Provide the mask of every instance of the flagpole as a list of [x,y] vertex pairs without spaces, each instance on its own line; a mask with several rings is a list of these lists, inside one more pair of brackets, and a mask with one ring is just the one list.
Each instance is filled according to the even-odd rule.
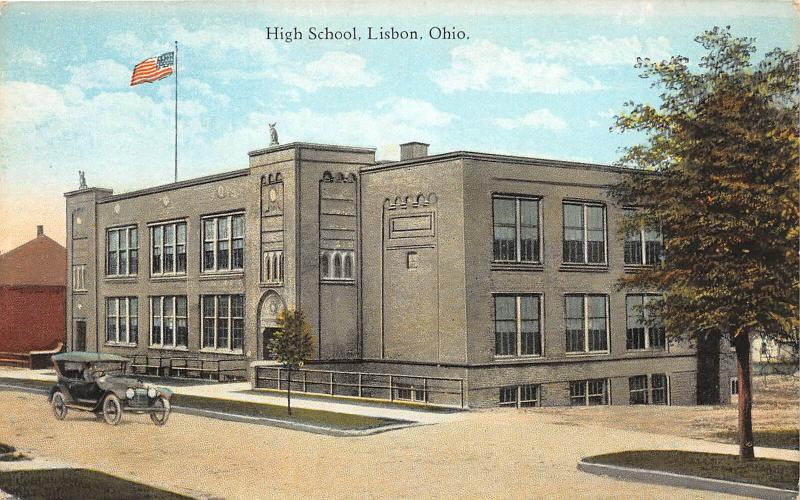
[[174,179],[176,183],[178,179],[178,42],[175,40],[175,59],[174,63],[175,67],[175,112],[174,116],[175,124],[174,153]]

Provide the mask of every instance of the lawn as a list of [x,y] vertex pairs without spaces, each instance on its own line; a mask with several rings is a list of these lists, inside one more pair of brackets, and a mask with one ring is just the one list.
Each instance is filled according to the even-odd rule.
[[291,417],[287,412],[287,408],[283,406],[250,402],[236,401],[187,395],[175,394],[171,401],[173,405],[205,410],[276,419],[289,423],[297,423],[314,425],[339,430],[360,430],[371,429],[403,422],[398,420],[373,417],[299,408],[293,408]]
[[7,472],[0,473],[0,489],[12,496],[29,500],[49,499],[74,500],[92,499],[97,500],[137,500],[141,499],[160,500],[173,500],[191,498],[95,471],[83,469],[44,469]]
[[800,466],[800,462],[761,458],[751,461],[741,461],[737,455],[730,455],[667,450],[647,450],[643,451],[630,451],[600,455],[584,458],[586,462],[650,470],[744,483],[761,485],[770,487],[797,491]]

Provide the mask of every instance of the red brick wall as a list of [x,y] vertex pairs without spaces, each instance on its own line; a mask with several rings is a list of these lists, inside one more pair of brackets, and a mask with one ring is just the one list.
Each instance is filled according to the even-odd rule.
[[26,353],[31,351],[55,349],[63,340],[65,329],[65,288],[45,286],[21,286],[17,287],[0,287],[0,352],[15,352]]

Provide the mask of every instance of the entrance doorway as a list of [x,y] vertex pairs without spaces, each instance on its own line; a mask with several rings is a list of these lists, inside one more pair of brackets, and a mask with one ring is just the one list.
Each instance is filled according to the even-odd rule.
[[262,359],[267,360],[275,360],[275,355],[269,351],[269,345],[274,333],[280,329],[272,327],[264,327],[262,333],[262,347],[263,345]]
[[86,351],[86,320],[77,320],[75,326],[74,349],[72,350],[79,351]]

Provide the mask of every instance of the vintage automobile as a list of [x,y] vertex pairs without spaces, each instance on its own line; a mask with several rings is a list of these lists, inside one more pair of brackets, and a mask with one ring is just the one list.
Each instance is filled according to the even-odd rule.
[[69,409],[91,412],[111,425],[116,425],[120,422],[124,411],[140,414],[149,414],[152,422],[161,427],[167,422],[170,412],[170,400],[172,393],[169,389],[150,385],[138,380],[124,376],[129,359],[111,354],[83,352],[68,352],[51,356],[58,376],[57,384],[51,389],[49,398],[55,417],[60,420],[64,419]]

